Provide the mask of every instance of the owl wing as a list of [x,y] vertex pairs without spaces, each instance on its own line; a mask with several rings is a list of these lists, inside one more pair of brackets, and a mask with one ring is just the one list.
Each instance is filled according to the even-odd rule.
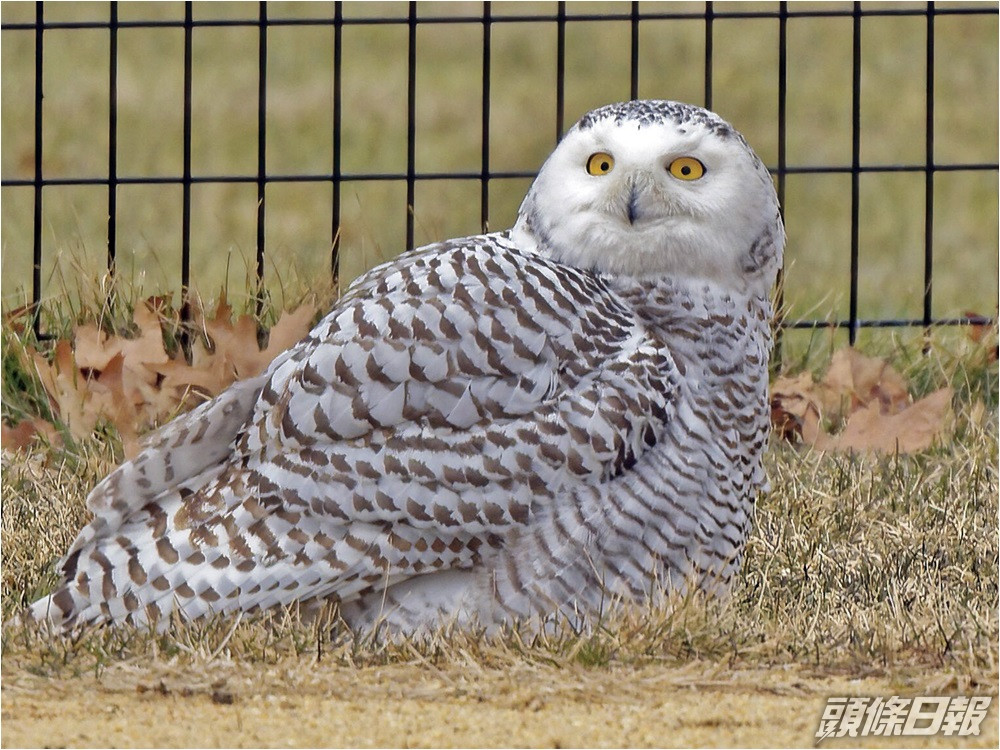
[[64,564],[65,587],[34,608],[51,614],[53,604],[70,621],[86,609],[83,619],[161,619],[177,604],[188,615],[261,607],[326,595],[348,600],[366,590],[430,571],[474,566],[484,544],[499,546],[511,528],[530,525],[533,514],[562,498],[573,484],[610,481],[628,470],[656,440],[672,414],[679,376],[666,347],[637,323],[631,312],[594,276],[518,252],[503,237],[489,236],[434,246],[408,254],[364,276],[304,340],[280,356],[260,378],[242,383],[163,429],[135,460],[122,466],[95,489],[88,501],[97,518],[80,536]]
[[[283,488],[295,487],[298,501],[317,511],[322,507],[346,521],[403,522],[415,526],[493,533],[529,520],[532,505],[553,499],[568,481],[602,482],[622,473],[653,443],[672,411],[678,375],[667,348],[644,330],[594,277],[488,244],[435,247],[410,257],[351,296],[313,332],[295,353],[271,371],[237,451],[251,457],[247,467]],[[351,491],[330,499],[329,486],[347,487]]]

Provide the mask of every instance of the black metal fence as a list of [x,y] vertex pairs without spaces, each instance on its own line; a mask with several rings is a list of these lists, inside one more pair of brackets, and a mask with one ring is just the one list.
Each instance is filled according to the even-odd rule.
[[[935,82],[941,67],[951,63],[935,52],[937,26],[944,17],[973,17],[995,29],[997,12],[995,3],[893,5],[769,3],[746,6],[741,3],[617,3],[593,13],[589,4],[549,3],[549,10],[521,12],[516,4],[505,4],[502,14],[491,2],[458,5],[428,14],[424,3],[396,6],[396,14],[367,15],[363,4],[315,4],[315,16],[279,17],[276,6],[260,2],[253,17],[212,19],[208,3],[205,18],[196,17],[194,5],[187,1],[177,19],[139,20],[120,18],[118,3],[107,3],[105,20],[49,20],[53,4],[37,2],[32,20],[3,21],[4,43],[14,34],[34,36],[33,143],[30,164],[21,162],[21,174],[5,159],[2,188],[32,191],[32,249],[30,303],[37,306],[43,299],[43,240],[48,190],[72,186],[106,189],[106,265],[113,272],[121,249],[119,193],[129,185],[172,185],[181,187],[180,284],[186,290],[192,281],[192,189],[206,184],[239,184],[256,187],[255,275],[259,282],[264,276],[270,187],[282,183],[313,185],[332,191],[329,232],[330,270],[336,275],[344,248],[343,190],[353,182],[390,182],[405,186],[405,200],[396,209],[405,216],[405,247],[414,247],[417,186],[428,181],[463,181],[479,185],[478,222],[482,228],[491,227],[491,193],[502,181],[531,179],[532,169],[498,169],[491,155],[492,84],[505,74],[492,60],[494,37],[499,27],[518,24],[555,29],[552,144],[580,112],[567,112],[566,91],[574,72],[567,69],[567,31],[585,24],[625,24],[629,31],[628,82],[622,81],[622,95],[640,96],[642,30],[657,21],[699,26],[704,58],[690,61],[703,75],[702,104],[712,109],[716,31],[722,21],[767,21],[777,42],[772,94],[777,110],[772,123],[777,143],[770,164],[783,206],[786,202],[788,180],[799,175],[842,175],[850,179],[849,220],[849,276],[846,314],[822,319],[788,319],[782,324],[788,328],[845,327],[852,344],[861,327],[929,327],[973,322],[992,323],[992,317],[935,316],[935,187],[942,173],[969,174],[998,171],[995,151],[978,161],[944,161],[936,156]],[[181,29],[183,36],[182,120],[183,124],[181,170],[174,174],[134,175],[119,167],[119,42],[123,35],[137,29]],[[193,51],[196,37],[206,29],[227,27],[257,30],[256,169],[246,173],[204,174],[192,162],[192,134],[200,126],[192,115]],[[345,115],[343,104],[344,38],[362,27],[394,27],[406,30],[406,169],[394,171],[344,170],[341,156]],[[279,173],[268,169],[268,70],[273,51],[268,42],[277,29],[289,27],[326,29],[332,52],[332,126],[328,134],[332,161],[314,172]],[[480,122],[481,151],[478,168],[438,171],[417,169],[416,125],[419,28],[452,25],[466,33],[472,27],[481,39],[481,57],[474,61],[481,88],[480,112],[468,114]],[[44,67],[49,36],[54,32],[86,29],[107,32],[107,150],[105,174],[49,175],[44,144],[46,81]],[[789,70],[797,62],[789,53],[789,29],[805,19],[840,18],[851,24],[850,77],[850,161],[836,164],[791,163],[787,156],[789,117]],[[862,53],[866,24],[875,19],[917,19],[924,28],[923,69],[911,73],[924,81],[923,131],[899,136],[922,141],[923,160],[912,163],[868,163],[862,160]],[[920,314],[907,317],[865,317],[859,307],[859,280],[864,272],[860,248],[863,202],[861,180],[865,174],[911,173],[923,178],[923,209],[908,218],[921,226],[922,247],[915,248],[911,262],[923,264]],[[986,269],[996,253],[995,243],[980,248]],[[988,316],[996,300],[977,300]],[[986,108],[982,116],[995,122],[997,113]]]

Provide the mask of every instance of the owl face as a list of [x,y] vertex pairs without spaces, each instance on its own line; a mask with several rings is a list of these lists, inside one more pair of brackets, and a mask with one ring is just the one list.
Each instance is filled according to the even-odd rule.
[[767,170],[739,134],[715,114],[689,105],[659,101],[640,101],[604,107],[587,114],[569,132],[542,167],[521,209],[514,237],[566,263],[606,273],[640,276],[660,275],[711,280],[731,288],[770,287],[778,268],[784,239],[775,191]]

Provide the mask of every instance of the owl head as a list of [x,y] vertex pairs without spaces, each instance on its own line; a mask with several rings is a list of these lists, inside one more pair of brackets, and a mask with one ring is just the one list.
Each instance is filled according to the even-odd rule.
[[572,265],[603,273],[646,277],[654,275],[713,282],[734,290],[765,291],[771,287],[781,262],[784,234],[775,191],[770,174],[743,137],[716,114],[695,106],[669,101],[632,101],[594,109],[576,123],[542,166],[522,205],[513,233],[518,244]]

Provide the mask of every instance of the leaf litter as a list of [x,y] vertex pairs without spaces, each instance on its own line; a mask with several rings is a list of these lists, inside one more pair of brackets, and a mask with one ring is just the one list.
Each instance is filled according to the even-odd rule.
[[[75,325],[71,339],[58,339],[49,357],[28,344],[21,353],[43,386],[53,413],[75,441],[89,438],[101,423],[109,423],[120,433],[126,458],[136,454],[141,434],[227,389],[233,382],[260,374],[277,355],[305,336],[318,308],[308,302],[282,314],[269,332],[266,347],[259,346],[256,319],[246,314],[233,318],[232,309],[223,296],[211,318],[198,309],[194,310],[195,324],[203,333],[194,339],[189,362],[180,347],[169,347],[164,338],[163,325],[178,323],[167,318],[160,300],[153,298],[136,305],[131,319],[137,335],[131,337],[107,332],[94,322]],[[36,416],[2,428],[3,449],[22,450],[40,436],[56,444],[62,439],[54,423]]]
[[[900,453],[911,453],[923,451],[945,438],[952,422],[952,388],[943,387],[918,400],[913,399],[907,381],[886,360],[864,355],[849,346],[835,352],[825,375],[817,381],[810,372],[776,378],[771,387],[771,412],[773,427],[782,438],[824,451]],[[841,426],[838,432],[831,431],[833,425]]]

